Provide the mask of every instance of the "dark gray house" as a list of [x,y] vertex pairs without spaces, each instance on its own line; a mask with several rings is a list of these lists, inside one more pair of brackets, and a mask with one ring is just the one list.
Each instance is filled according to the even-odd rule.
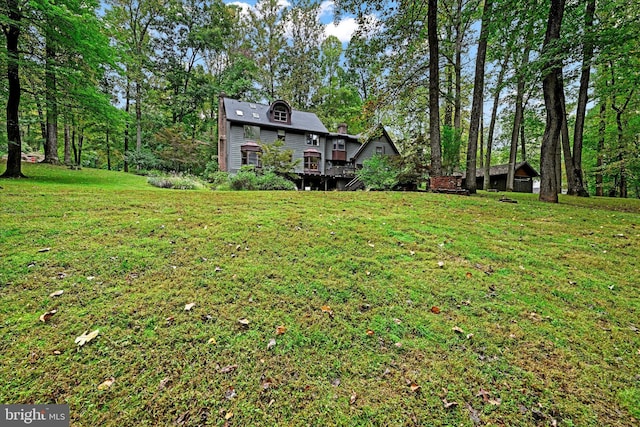
[[272,143],[280,138],[284,143],[284,147],[293,151],[293,158],[301,160],[298,167],[295,171],[299,178],[298,188],[327,189],[350,189],[356,185],[355,170],[362,166],[362,162],[375,154],[398,155],[398,150],[387,133],[382,127],[379,135],[363,141],[359,135],[348,134],[346,125],[340,125],[335,133],[328,130],[315,114],[292,109],[288,103],[282,100],[278,100],[269,105],[245,102],[221,96],[219,100],[218,126],[219,130],[218,149],[218,159],[220,170],[235,173],[244,165],[252,165],[260,169],[262,150],[260,144]]

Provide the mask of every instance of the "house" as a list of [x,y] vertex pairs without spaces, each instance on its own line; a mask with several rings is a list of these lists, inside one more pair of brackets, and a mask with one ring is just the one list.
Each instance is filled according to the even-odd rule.
[[[515,165],[514,184],[513,192],[533,193],[533,178],[538,177],[539,174],[528,162],[524,161]],[[509,164],[503,164],[490,167],[490,184],[489,188],[501,191],[506,191],[506,187]],[[476,184],[478,189],[482,189],[484,184],[484,169],[479,167],[476,171]]]
[[285,149],[293,150],[293,159],[301,159],[295,171],[298,176],[297,184],[299,188],[325,189],[351,189],[358,184],[355,173],[357,168],[362,167],[362,162],[375,154],[398,155],[399,152],[386,131],[381,126],[377,136],[371,137],[363,141],[361,136],[349,134],[346,124],[339,125],[337,132],[330,132],[314,113],[295,110],[285,101],[277,100],[268,105],[240,101],[226,97],[222,94],[219,99],[218,130],[218,162],[221,171],[236,173],[243,165],[252,165],[257,168],[262,168],[261,157],[262,151],[261,144],[268,144],[282,139]]

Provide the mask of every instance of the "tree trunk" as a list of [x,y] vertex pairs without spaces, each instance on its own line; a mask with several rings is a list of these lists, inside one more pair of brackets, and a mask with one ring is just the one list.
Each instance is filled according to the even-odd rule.
[[577,105],[576,118],[574,130],[573,151],[574,174],[573,179],[577,196],[588,197],[589,195],[585,187],[582,166],[582,154],[584,125],[586,114],[586,107],[588,100],[588,86],[589,86],[591,62],[594,50],[594,45],[591,39],[595,13],[596,4],[596,0],[588,0],[585,13],[585,39],[583,47],[583,60],[579,91]]
[[[577,190],[575,187],[575,182],[573,178],[575,175],[575,168],[573,162],[573,157],[571,153],[571,145],[569,139],[569,133],[567,120],[565,94],[564,96],[564,89],[561,94],[561,102],[563,110],[562,113],[562,126],[561,130],[562,150],[564,155],[565,169],[567,180],[567,194],[572,195],[577,195]],[[560,84],[564,87],[562,78]]]
[[429,81],[430,135],[431,159],[431,176],[440,176],[442,173],[441,160],[441,154],[439,100],[439,58],[438,37],[437,14],[437,0],[428,0],[428,28],[429,50]]
[[[506,191],[513,191],[515,176],[515,169],[517,154],[518,140],[522,123],[523,113],[523,104],[525,85],[525,79],[524,72],[527,65],[528,65],[530,53],[530,46],[529,41],[527,41],[523,52],[522,62],[518,74],[514,122],[512,130],[508,170],[507,174]],[[529,31],[529,39],[531,33]]]
[[137,81],[135,84],[135,88],[136,92],[135,96],[136,100],[135,110],[136,114],[136,152],[140,152],[142,148],[141,133],[141,92],[140,83]]
[[44,163],[59,164],[58,151],[58,138],[57,140],[58,128],[57,124],[58,118],[56,79],[55,68],[55,50],[52,44],[52,37],[47,30],[45,53],[45,87],[46,109],[46,115],[47,137],[45,145],[45,154]]
[[477,187],[476,176],[478,141],[478,136],[480,121],[480,116],[482,112],[482,105],[484,101],[484,84],[485,64],[487,45],[487,32],[492,6],[492,0],[485,0],[482,18],[481,30],[478,45],[476,60],[474,84],[470,127],[467,151],[466,172],[466,187],[470,194],[476,193]]
[[78,144],[77,165],[77,169],[81,169],[81,158],[83,145],[84,137],[83,128],[79,128]]
[[483,170],[484,162],[484,145],[485,141],[484,136],[484,108],[482,108],[482,110],[480,114],[480,121],[479,144],[479,163],[478,167]]
[[74,123],[72,131],[71,140],[72,148],[74,156],[74,168],[76,168],[79,163],[78,150],[76,144],[76,128]]
[[521,151],[521,161],[524,162],[527,160],[526,149],[525,128],[524,116],[520,126],[520,131]]
[[2,176],[11,178],[24,177],[21,171],[21,138],[19,124],[19,108],[21,92],[19,74],[19,55],[18,44],[20,33],[20,22],[22,18],[22,14],[17,0],[6,0],[9,20],[8,24],[3,24],[7,47],[7,63],[8,95],[6,108],[8,149],[8,153],[6,169]]
[[599,137],[597,147],[596,174],[595,173],[596,189],[595,194],[600,197],[604,196],[603,185],[603,166],[604,148],[606,125],[606,104],[604,100],[600,104],[599,116],[600,120],[599,129]]
[[462,27],[462,8],[463,4],[462,0],[458,0],[457,3],[455,30],[456,34],[455,43],[455,59],[454,63],[455,77],[454,113],[454,141],[461,137],[462,131],[461,124],[462,106],[462,54],[464,33]]
[[66,118],[65,117],[64,130],[64,164],[68,166],[71,165],[71,157],[70,136],[70,127],[68,122]]
[[509,60],[509,55],[506,55],[501,66],[496,83],[496,89],[493,102],[492,111],[488,132],[487,139],[486,157],[484,165],[484,175],[483,186],[484,190],[490,190],[490,171],[492,148],[497,113],[501,89]]
[[106,133],[106,146],[107,164],[107,168],[110,172],[111,168],[111,164],[110,145],[109,139],[110,133],[109,134],[109,129],[107,126]]
[[[563,89],[561,85],[561,61],[556,52],[546,63],[544,70],[543,91],[547,116],[545,129],[542,142],[540,167],[541,171],[541,179],[539,201],[558,203],[558,183],[556,177],[556,167],[555,156],[562,125],[562,114],[563,110],[561,93]],[[554,44],[560,39],[560,32],[564,11],[565,0],[551,0],[551,4],[543,48],[543,55],[554,48]]]
[[127,80],[125,94],[125,111],[127,116],[125,125],[124,134],[124,172],[128,172],[129,168],[127,159],[129,148],[129,123],[130,101],[130,83],[128,75]]

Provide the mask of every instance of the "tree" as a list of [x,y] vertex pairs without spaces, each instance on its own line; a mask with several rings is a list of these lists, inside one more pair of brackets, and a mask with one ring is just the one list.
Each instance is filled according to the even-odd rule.
[[440,121],[439,102],[439,56],[438,33],[437,8],[437,0],[428,0],[428,15],[427,19],[429,47],[429,107],[430,125],[431,167],[430,175],[435,176],[442,175],[441,160]]
[[557,45],[559,40],[565,5],[565,0],[551,0],[551,4],[543,48],[543,54],[546,58],[544,70],[543,91],[547,115],[546,124],[541,150],[541,182],[539,200],[546,202],[558,203],[558,183],[556,179],[556,172],[555,153],[558,145],[562,123],[562,116],[564,109],[562,102],[562,94],[563,88],[561,83],[562,67],[562,61],[557,52]]
[[17,0],[8,0],[3,5],[4,12],[8,19],[2,22],[2,28],[6,39],[7,53],[7,68],[8,94],[6,110],[7,124],[8,156],[6,170],[2,176],[11,178],[24,177],[21,171],[21,154],[22,146],[19,123],[19,110],[21,91],[19,72],[20,55],[18,45],[21,29],[21,21],[23,17],[22,11]]
[[476,167],[478,144],[478,136],[480,121],[480,117],[484,100],[484,85],[485,63],[487,44],[487,34],[490,17],[492,13],[492,0],[485,0],[482,18],[481,30],[476,59],[476,63],[471,120],[467,153],[466,186],[471,194],[476,193]]
[[392,190],[398,183],[398,178],[401,171],[394,162],[391,156],[377,154],[363,162],[363,167],[356,172],[358,178],[363,182],[367,189],[376,190]]

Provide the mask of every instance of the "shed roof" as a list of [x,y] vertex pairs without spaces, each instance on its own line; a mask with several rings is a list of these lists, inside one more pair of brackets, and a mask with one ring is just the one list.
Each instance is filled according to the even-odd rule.
[[[538,177],[539,174],[528,162],[525,161],[515,164],[515,170],[523,168],[527,174],[532,177]],[[509,164],[502,164],[500,165],[491,166],[490,171],[490,176],[508,175]],[[484,168],[476,168],[476,177],[484,177]]]
[[260,104],[241,101],[225,97],[223,100],[227,118],[228,121],[235,122],[264,127],[276,127],[282,129],[289,129],[322,134],[328,134],[328,131],[317,116],[313,113],[296,110],[291,109],[291,124],[270,121],[268,115],[269,105]]

